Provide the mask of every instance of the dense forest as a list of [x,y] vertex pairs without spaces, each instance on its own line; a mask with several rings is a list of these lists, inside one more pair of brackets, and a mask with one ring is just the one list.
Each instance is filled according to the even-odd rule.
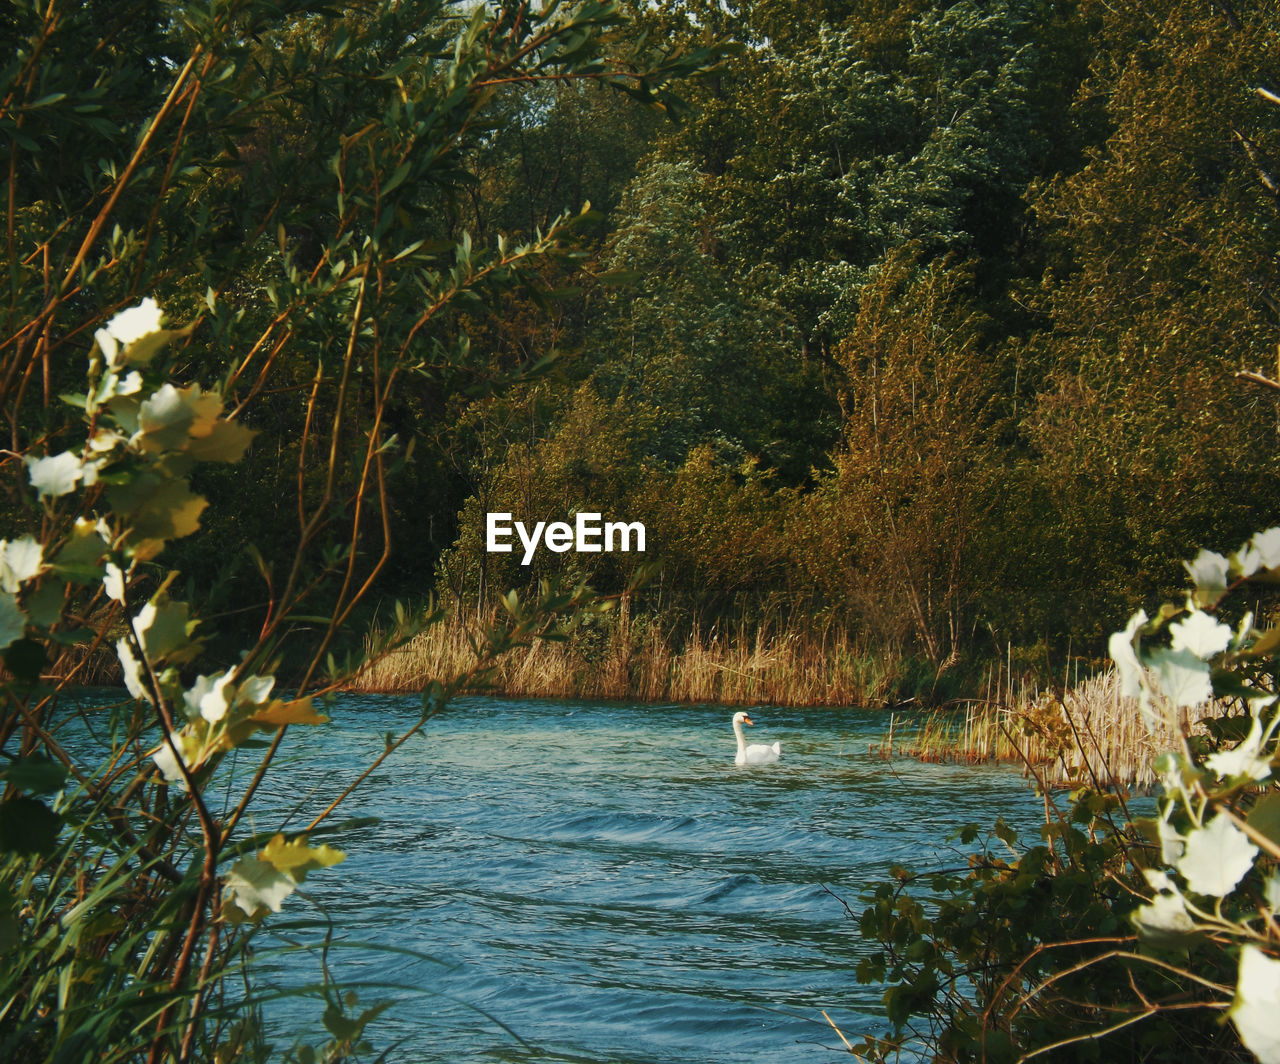
[[[343,378],[349,441],[375,422],[396,453],[384,470],[385,519],[362,529],[358,552],[381,558],[367,602],[439,600],[482,615],[499,595],[554,576],[616,594],[646,561],[661,565],[628,606],[672,644],[712,630],[839,633],[864,649],[917,661],[931,688],[949,667],[1020,651],[1030,663],[1101,654],[1104,637],[1137,603],[1175,587],[1192,547],[1235,542],[1275,514],[1276,396],[1234,374],[1269,367],[1275,354],[1278,118],[1259,91],[1277,87],[1277,12],[1272,4],[1065,2],[669,3],[635,5],[628,48],[685,79],[673,91],[596,75],[487,85],[483,117],[460,122],[446,157],[405,161],[379,189],[381,236],[441,264],[464,240],[478,264],[496,248],[540,247],[535,269],[412,324],[414,292],[384,277],[379,338],[407,335],[405,384],[383,407],[370,377]],[[76,294],[121,306],[128,294],[156,296],[175,322],[202,320],[183,348],[196,377],[221,374],[228,346],[254,330],[260,362],[228,378],[257,440],[241,464],[200,470],[194,483],[212,502],[201,523],[223,549],[175,544],[171,565],[254,632],[269,608],[261,574],[285,572],[295,559],[297,496],[349,498],[367,466],[349,465],[327,483],[300,482],[298,438],[312,413],[317,350],[326,387],[345,343],[338,319],[272,326],[339,262],[344,206],[329,189],[334,176],[359,186],[355,157],[332,150],[365,105],[356,88],[403,75],[395,41],[346,39],[347,27],[304,9],[244,40],[262,83],[200,143],[137,177],[171,183],[152,205],[134,182],[111,254],[137,264],[127,284],[99,280]],[[65,91],[57,74],[107,48],[116,64],[161,71],[177,60],[165,4],[146,4],[77,50],[65,32],[38,72],[48,90],[10,127],[8,241],[11,285],[36,269],[54,218],[115,172],[103,111],[143,113],[163,86],[136,75]],[[538,554],[532,565],[483,551],[484,514],[496,510],[531,523],[593,510],[648,527],[647,554]],[[61,357],[45,369],[45,395],[68,388],[77,368]],[[11,420],[14,453],[40,429],[24,415]],[[1,15],[7,37],[28,31],[22,4]],[[365,80],[328,72],[338,57],[365,64]]]
[[526,295],[460,323],[491,380],[556,355],[537,381],[422,408],[416,430],[431,437],[398,489],[397,515],[409,538],[431,543],[388,581],[399,589],[435,583],[447,600],[466,603],[561,572],[611,592],[625,585],[636,555],[538,555],[532,565],[483,551],[484,513],[499,510],[531,522],[587,510],[644,522],[662,571],[636,604],[678,642],[692,631],[767,625],[798,632],[836,627],[857,643],[923,661],[926,675],[1021,647],[1028,662],[1100,654],[1105,635],[1139,603],[1178,585],[1195,546],[1233,544],[1276,514],[1277,398],[1234,374],[1271,367],[1276,353],[1279,112],[1257,92],[1279,86],[1280,24],[1274,4],[1114,4],[1013,0],[1004,3],[644,4],[635,13],[655,41],[739,45],[712,73],[683,87],[685,106],[660,118],[594,83],[554,85],[517,99],[476,150],[441,216],[480,243],[511,232],[526,238],[589,201],[575,255],[544,272],[546,312]]

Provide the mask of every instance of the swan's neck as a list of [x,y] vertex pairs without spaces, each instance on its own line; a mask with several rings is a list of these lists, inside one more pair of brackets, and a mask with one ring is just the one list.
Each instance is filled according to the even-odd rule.
[[737,742],[737,748],[740,755],[745,753],[746,744],[742,726],[742,722],[738,720],[734,720],[733,727]]

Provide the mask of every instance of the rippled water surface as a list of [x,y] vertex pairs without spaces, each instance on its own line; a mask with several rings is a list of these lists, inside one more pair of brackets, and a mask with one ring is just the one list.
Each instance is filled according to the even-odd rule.
[[[306,894],[333,918],[337,940],[329,961],[340,981],[387,986],[360,992],[361,1003],[391,997],[397,1002],[369,1031],[393,1061],[793,1062],[825,1059],[839,1041],[820,1013],[825,1009],[847,1034],[880,1030],[879,988],[857,985],[853,972],[864,946],[839,897],[860,913],[859,895],[898,862],[922,869],[956,861],[947,836],[968,821],[989,826],[998,814],[1030,833],[1037,823],[1038,801],[1018,774],[1000,769],[929,765],[867,756],[887,722],[883,714],[846,710],[753,709],[753,741],[782,741],[783,760],[770,766],[736,768],[729,709],[710,706],[662,706],[475,699],[460,701],[375,773],[346,805],[343,816],[378,816],[381,824],[342,837],[347,863],[307,879]],[[299,808],[299,827],[382,749],[385,734],[414,720],[416,700],[362,696],[341,702],[332,727],[291,732],[291,770],[275,774],[290,787],[266,796],[273,805]],[[267,955],[263,975],[285,982],[318,979],[317,955]],[[299,1006],[297,1033],[319,1031],[312,1009]],[[283,1029],[296,1017],[275,1017]]]

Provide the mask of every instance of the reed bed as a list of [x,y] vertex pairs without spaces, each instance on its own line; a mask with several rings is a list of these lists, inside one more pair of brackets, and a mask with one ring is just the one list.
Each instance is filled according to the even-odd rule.
[[[680,644],[653,625],[632,624],[625,612],[617,619],[565,642],[541,641],[502,657],[490,679],[489,690],[508,696],[822,706],[885,706],[899,662],[891,656],[873,654],[834,627],[817,634],[736,627],[694,631]],[[869,749],[872,756],[906,755],[933,762],[1018,763],[1048,786],[1084,783],[1150,788],[1155,782],[1154,759],[1197,730],[1204,708],[1171,711],[1154,734],[1147,733],[1135,699],[1123,697],[1114,671],[1101,672],[1055,692],[1014,678],[1012,661],[991,666],[983,697],[963,700],[926,714],[919,711],[891,711],[886,739]],[[377,662],[349,685],[353,691],[391,693],[421,690],[430,679],[464,672],[474,660],[473,631],[457,620],[436,625]]]
[[929,761],[989,762],[994,761],[1020,762],[1046,784],[1065,785],[1079,782],[1100,785],[1126,784],[1143,790],[1155,784],[1154,760],[1161,753],[1180,746],[1182,737],[1198,730],[1204,707],[1169,709],[1153,733],[1144,724],[1135,698],[1124,697],[1113,669],[1079,682],[1060,695],[1023,685],[1017,692],[936,711],[902,737],[897,752]]
[[[632,625],[626,616],[590,637],[563,642],[535,641],[530,647],[507,654],[498,664],[489,689],[504,695],[665,701],[847,706],[883,703],[893,676],[893,659],[862,650],[835,627],[816,634],[747,629],[694,631],[680,644],[653,625]],[[466,626],[456,621],[434,626],[357,677],[350,689],[368,692],[404,692],[418,690],[430,679],[460,672],[474,657]]]

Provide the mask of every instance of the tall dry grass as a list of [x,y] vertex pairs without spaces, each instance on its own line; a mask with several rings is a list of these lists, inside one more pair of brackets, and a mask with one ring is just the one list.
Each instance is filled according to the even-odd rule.
[[[886,704],[899,662],[892,656],[873,653],[834,627],[818,633],[746,628],[695,630],[680,645],[654,625],[632,624],[625,610],[610,624],[566,642],[537,641],[500,659],[489,688],[502,695],[783,705],[866,706]],[[887,738],[872,750],[883,756],[901,754],[926,760],[977,763],[994,761],[1021,764],[1048,786],[1081,783],[1149,787],[1155,782],[1154,759],[1196,730],[1203,710],[1183,709],[1170,715],[1153,735],[1144,726],[1135,699],[1122,697],[1117,677],[1111,670],[1077,682],[1060,694],[1011,678],[1010,671],[996,664],[988,675],[985,695],[930,713],[891,714]],[[360,674],[351,690],[387,693],[418,691],[434,677],[461,673],[474,661],[478,629],[456,619],[435,625]]]
[[[849,706],[883,703],[893,678],[893,656],[876,655],[852,642],[843,631],[832,627],[820,633],[779,632],[740,626],[730,630],[695,631],[680,643],[653,625],[633,625],[625,612],[609,628],[595,631],[594,638],[576,638],[568,642],[537,641],[527,649],[514,651],[501,660],[492,679],[492,690],[505,695],[669,701]],[[454,674],[474,657],[467,626],[456,619],[434,626],[383,659],[359,677],[352,689],[370,692],[417,691],[434,676]]]
[[1135,698],[1123,697],[1116,672],[1107,671],[1073,685],[1060,696],[1025,686],[1005,697],[969,702],[959,710],[940,710],[926,718],[918,728],[902,740],[898,751],[931,761],[998,761],[1021,762],[1047,784],[1091,783],[1097,785],[1124,784],[1146,789],[1155,783],[1154,761],[1160,753],[1179,747],[1182,737],[1198,730],[1205,708],[1171,709],[1151,733],[1144,724]]

